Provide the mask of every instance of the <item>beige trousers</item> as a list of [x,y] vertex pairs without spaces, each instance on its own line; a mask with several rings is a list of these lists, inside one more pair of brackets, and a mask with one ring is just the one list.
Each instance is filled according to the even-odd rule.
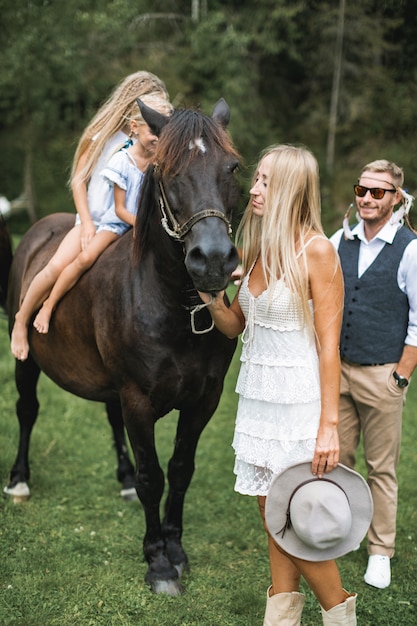
[[374,506],[374,514],[368,534],[368,553],[393,557],[395,548],[397,502],[398,488],[396,474],[401,442],[402,414],[406,393],[397,386],[392,375],[396,364],[389,364],[377,366],[355,366],[342,362],[341,390],[339,409],[340,462],[352,468],[355,466],[355,454],[362,432],[365,460],[368,474],[367,479],[372,494]]

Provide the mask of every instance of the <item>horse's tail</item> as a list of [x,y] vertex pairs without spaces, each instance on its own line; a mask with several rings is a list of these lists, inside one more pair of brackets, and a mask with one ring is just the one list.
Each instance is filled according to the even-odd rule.
[[6,304],[8,285],[9,273],[13,258],[12,245],[11,238],[5,223],[4,217],[0,213],[0,307],[6,309]]

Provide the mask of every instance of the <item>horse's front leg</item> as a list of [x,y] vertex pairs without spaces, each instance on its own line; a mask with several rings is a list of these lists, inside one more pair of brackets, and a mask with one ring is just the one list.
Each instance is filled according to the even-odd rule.
[[170,561],[175,567],[181,577],[188,564],[188,559],[181,542],[183,527],[183,509],[185,496],[193,476],[195,465],[195,453],[200,436],[215,410],[217,402],[212,404],[208,402],[206,404],[202,403],[198,406],[180,412],[173,455],[169,462],[168,469],[168,476],[169,490],[165,505],[165,513],[163,523],[163,534],[165,538],[167,553]]
[[125,423],[132,447],[136,462],[135,477],[135,488],[144,510],[146,529],[143,544],[143,553],[148,564],[148,568],[145,579],[155,593],[165,593],[173,596],[178,595],[183,591],[176,568],[172,565],[167,555],[160,517],[160,504],[164,489],[164,474],[160,466],[157,455],[154,436],[155,416],[149,401],[146,397],[139,397],[137,392],[121,393],[122,408]]

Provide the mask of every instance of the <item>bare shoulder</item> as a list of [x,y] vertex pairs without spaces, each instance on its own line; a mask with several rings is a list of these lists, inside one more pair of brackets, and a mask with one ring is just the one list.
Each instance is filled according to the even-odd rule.
[[308,239],[306,247],[306,253],[309,261],[316,262],[331,262],[333,263],[338,262],[338,255],[333,245],[326,236],[316,234],[318,235],[313,235]]
[[312,239],[306,250],[309,277],[312,293],[316,288],[320,290],[326,285],[332,285],[340,291],[343,287],[343,280],[340,263],[339,256],[332,243],[326,237],[319,236]]

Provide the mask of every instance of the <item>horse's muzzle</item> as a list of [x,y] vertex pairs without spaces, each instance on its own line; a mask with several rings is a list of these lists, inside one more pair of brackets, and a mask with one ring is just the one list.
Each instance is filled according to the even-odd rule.
[[221,246],[218,241],[215,245],[204,245],[198,244],[190,247],[186,254],[185,263],[188,272],[193,282],[196,289],[200,291],[213,294],[226,288],[230,280],[231,275],[237,266],[239,261],[238,253],[235,247],[228,238]]

